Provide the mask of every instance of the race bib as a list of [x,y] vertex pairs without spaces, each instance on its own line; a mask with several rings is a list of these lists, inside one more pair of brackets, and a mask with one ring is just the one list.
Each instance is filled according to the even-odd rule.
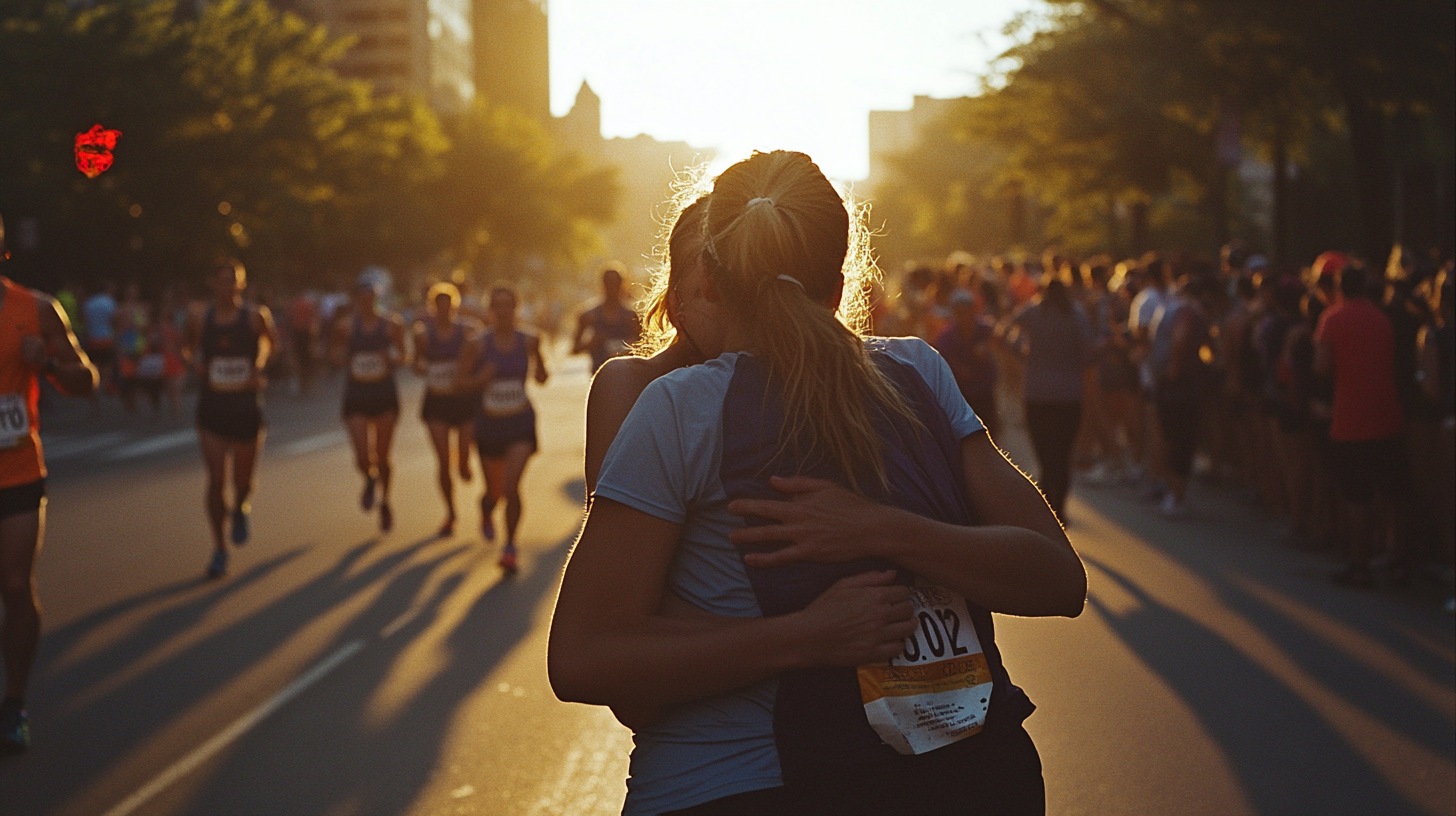
[[529,406],[523,380],[493,380],[485,390],[482,405],[486,415],[492,417],[508,417],[524,412]]
[[142,356],[138,362],[136,372],[137,377],[143,379],[162,379],[165,369],[165,356],[159,353],[151,353]]
[[0,394],[0,449],[7,449],[15,447],[30,438],[30,419],[25,399],[19,394]]
[[389,372],[388,361],[383,352],[359,352],[352,355],[350,361],[350,377],[357,382],[377,382],[386,378]]
[[239,391],[247,388],[253,375],[253,362],[245,357],[232,356],[234,357],[214,357],[209,361],[208,382],[214,391]]
[[442,394],[453,392],[458,367],[457,362],[453,361],[433,362],[428,364],[426,372],[426,384],[429,391]]
[[867,719],[880,738],[901,754],[922,754],[950,744],[979,732],[984,725],[992,688],[991,672],[963,598],[940,586],[913,587],[912,602],[919,627],[906,641],[904,652],[886,663],[858,667],[858,678]]

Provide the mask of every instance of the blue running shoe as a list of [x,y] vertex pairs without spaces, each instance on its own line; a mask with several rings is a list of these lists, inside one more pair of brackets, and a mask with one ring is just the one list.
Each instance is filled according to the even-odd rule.
[[506,544],[498,561],[498,565],[508,576],[516,574],[518,567],[517,554],[516,547],[511,544]]
[[0,754],[8,754],[24,752],[30,745],[30,736],[27,712],[22,708],[16,708],[0,711]]
[[244,506],[240,506],[233,511],[231,529],[231,540],[234,545],[241,546],[248,543],[250,534],[249,527],[249,515]]
[[228,568],[228,556],[226,551],[220,550],[215,552],[213,557],[207,569],[206,575],[210,579],[220,579],[226,575]]

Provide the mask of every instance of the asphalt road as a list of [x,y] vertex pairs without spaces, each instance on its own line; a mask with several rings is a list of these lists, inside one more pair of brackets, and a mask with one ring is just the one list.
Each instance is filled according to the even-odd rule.
[[[52,464],[50,523],[38,577],[47,629],[30,702],[36,745],[27,755],[0,760],[0,814],[499,814],[506,816],[615,813],[621,805],[630,735],[603,710],[556,702],[545,678],[545,638],[557,581],[581,515],[582,407],[587,384],[585,362],[559,360],[551,384],[536,391],[542,448],[527,472],[521,574],[504,580],[468,509],[455,538],[432,537],[442,517],[413,382],[407,386],[397,452],[396,530],[384,537],[357,507],[359,487],[337,416],[336,385],[322,384],[312,396],[271,395],[269,436],[254,502],[254,542],[234,553],[232,576],[216,584],[199,580],[209,554],[195,441],[187,421],[124,416],[111,404],[96,418],[84,404],[57,406],[44,425]],[[1167,522],[1121,490],[1079,487],[1069,510],[1072,537],[1089,567],[1091,601],[1076,621],[998,618],[998,639],[1013,677],[1040,706],[1027,724],[1043,754],[1051,814],[1450,814],[1456,811],[1456,641],[1451,618],[1420,594],[1360,593],[1326,585],[1323,557],[1280,548],[1271,526],[1220,491],[1196,487],[1189,519]],[[1004,440],[1015,453],[1027,448],[1012,432]],[[467,509],[479,481],[460,490]]]

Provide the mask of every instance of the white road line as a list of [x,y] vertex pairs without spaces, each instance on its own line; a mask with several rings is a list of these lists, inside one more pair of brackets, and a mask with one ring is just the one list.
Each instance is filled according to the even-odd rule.
[[44,454],[49,459],[57,459],[79,455],[110,446],[126,439],[127,434],[119,432],[111,432],[92,436],[73,436],[63,437],[54,442],[49,442],[43,437],[42,441]]
[[363,648],[364,640],[355,640],[341,647],[277,693],[271,698],[236,721],[175,763],[119,804],[106,812],[105,816],[126,816],[179,780],[254,727],[264,719],[315,683]]
[[153,454],[172,448],[191,443],[196,441],[196,430],[189,428],[141,440],[118,448],[107,455],[108,460],[123,460]]
[[344,444],[347,440],[347,436],[343,431],[335,430],[286,443],[279,446],[277,453],[283,456],[289,456],[307,453],[326,448]]

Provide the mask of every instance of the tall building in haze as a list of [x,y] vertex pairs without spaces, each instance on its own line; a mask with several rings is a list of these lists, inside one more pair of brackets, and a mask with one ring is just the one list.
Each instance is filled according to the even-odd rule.
[[477,93],[489,103],[513,107],[546,124],[551,119],[550,98],[548,24],[546,0],[473,0],[474,56],[474,74]]
[[335,36],[351,35],[357,40],[336,67],[341,75],[371,81],[382,93],[420,92],[437,111],[453,112],[469,104],[476,94],[471,0],[274,0],[274,5],[296,13],[328,29]]

